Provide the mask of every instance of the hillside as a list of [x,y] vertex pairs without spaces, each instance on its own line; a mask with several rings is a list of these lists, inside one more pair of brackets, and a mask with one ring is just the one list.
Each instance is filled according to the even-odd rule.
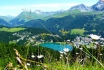
[[45,41],[50,42],[52,40],[56,42],[57,41],[58,43],[59,39],[61,42],[62,40],[59,35],[56,34],[52,32],[50,32],[44,29],[38,28],[19,28],[21,27],[15,28],[1,27],[0,28],[0,42],[13,43],[22,44],[20,45],[25,45],[26,43],[30,43],[32,46],[36,44],[38,42],[47,42]]
[[104,28],[103,27],[104,23],[103,20],[104,22],[103,15],[104,15],[102,11],[102,13],[96,12],[82,12],[84,13],[80,12],[82,13],[70,14],[68,15],[63,17],[57,18],[52,18],[45,20],[38,19],[36,20],[32,20],[27,22],[23,25],[21,26],[25,27],[40,28],[48,29],[49,30],[53,32],[57,32],[55,33],[60,32],[58,31],[64,28],[65,30],[69,30],[69,31],[73,29],[83,29],[84,28],[87,32],[84,34],[91,33],[92,30],[94,29],[97,31],[94,33],[99,34],[100,34],[104,36],[102,33],[103,33]]

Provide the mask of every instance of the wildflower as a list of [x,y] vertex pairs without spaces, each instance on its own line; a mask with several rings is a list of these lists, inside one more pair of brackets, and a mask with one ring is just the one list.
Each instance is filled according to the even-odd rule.
[[27,66],[30,66],[30,63],[27,63]]
[[81,50],[83,50],[83,48],[78,48]]
[[62,49],[65,51],[63,52],[69,52],[69,49],[67,48]]
[[102,56],[101,52],[99,55]]
[[68,53],[64,52],[65,55],[68,55],[66,54]]
[[62,58],[61,56],[60,59]]
[[62,54],[65,52],[59,51],[61,55]]
[[78,53],[77,53],[75,54],[80,54]]
[[96,35],[92,34],[88,35],[93,39],[96,40],[100,39],[101,36]]
[[34,58],[35,57],[33,53],[32,53],[31,57]]
[[63,57],[62,53],[60,56]]
[[37,58],[43,58],[45,56],[41,55],[38,55]]

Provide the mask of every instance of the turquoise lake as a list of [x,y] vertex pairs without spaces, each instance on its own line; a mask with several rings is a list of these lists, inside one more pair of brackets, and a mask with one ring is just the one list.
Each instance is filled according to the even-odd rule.
[[52,43],[44,43],[39,45],[41,46],[53,49],[54,50],[63,51],[64,48],[68,48],[71,52],[73,49],[73,47],[72,46],[68,44],[64,44]]

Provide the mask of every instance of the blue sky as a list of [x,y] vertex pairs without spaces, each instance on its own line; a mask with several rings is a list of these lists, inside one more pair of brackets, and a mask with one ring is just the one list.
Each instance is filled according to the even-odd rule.
[[32,11],[36,10],[49,11],[53,11],[62,10],[60,9],[66,10],[70,9],[70,7],[80,4],[85,4],[87,6],[91,6],[99,1],[100,0],[3,0],[1,1],[0,2],[0,15],[5,15],[3,16],[7,15],[16,16],[25,9],[27,11],[31,9]]

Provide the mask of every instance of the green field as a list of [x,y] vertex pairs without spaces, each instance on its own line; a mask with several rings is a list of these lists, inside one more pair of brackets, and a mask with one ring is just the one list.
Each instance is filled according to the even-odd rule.
[[84,31],[85,32],[87,31],[83,29],[73,29],[70,31],[72,32],[70,33],[75,35],[76,34],[83,35]]
[[23,30],[25,30],[25,28],[10,28],[2,27],[4,28],[0,28],[0,31],[11,32],[17,32]]

